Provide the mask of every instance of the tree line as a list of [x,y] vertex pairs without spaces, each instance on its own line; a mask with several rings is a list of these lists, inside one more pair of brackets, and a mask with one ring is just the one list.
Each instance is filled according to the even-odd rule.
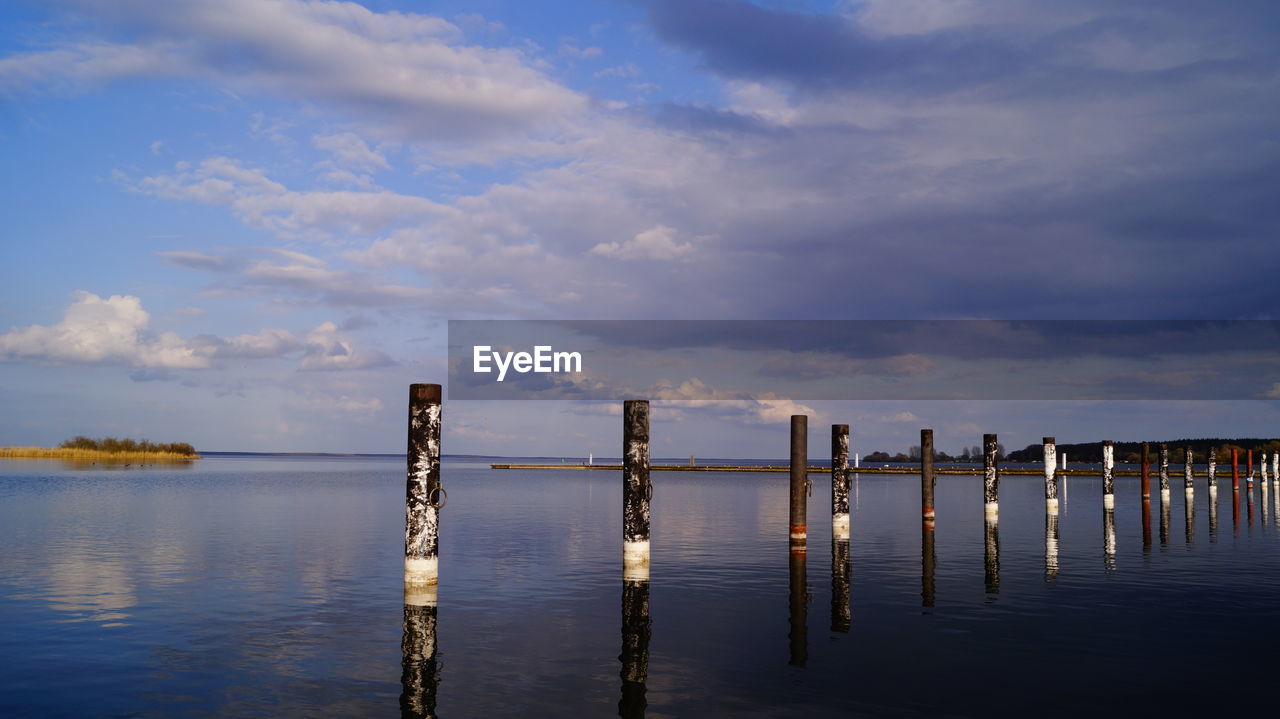
[[189,443],[184,442],[168,443],[155,443],[146,439],[136,440],[129,438],[122,439],[111,437],[96,439],[84,436],[77,436],[61,443],[59,447],[65,449],[93,450],[111,453],[168,453],[195,456],[196,452],[194,447]]
[[[1181,439],[1165,442],[1169,449],[1171,462],[1181,464],[1184,459],[1185,448],[1190,447],[1194,455],[1193,462],[1206,462],[1212,451],[1219,463],[1230,463],[1233,448],[1238,451],[1242,462],[1248,450],[1270,453],[1280,451],[1280,440],[1256,438],[1231,439],[1213,438],[1194,439]],[[1069,462],[1102,463],[1102,442],[1094,442],[1056,445],[1060,455],[1065,452]],[[1141,442],[1114,442],[1115,459],[1117,463],[1136,463],[1141,461]],[[1023,449],[1009,453],[1008,460],[1012,462],[1043,462],[1043,444],[1032,444]],[[1158,460],[1159,442],[1148,442],[1152,462]]]

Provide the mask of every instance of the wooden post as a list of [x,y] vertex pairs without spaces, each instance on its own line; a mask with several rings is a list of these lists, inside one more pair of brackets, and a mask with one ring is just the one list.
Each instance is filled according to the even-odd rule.
[[1114,508],[1114,445],[1112,441],[1106,439],[1102,446],[1102,453],[1103,467],[1102,471],[1103,481],[1103,495],[1104,509],[1110,510]]
[[1150,472],[1149,474],[1150,461],[1149,444],[1145,442],[1141,446],[1141,495],[1144,500],[1149,500],[1150,496]]
[[1208,464],[1207,469],[1207,480],[1208,486],[1211,492],[1216,492],[1216,450],[1209,448],[1207,459]]
[[996,434],[984,434],[983,440],[984,460],[984,516],[993,518],[998,516],[998,443]]
[[1253,455],[1253,449],[1247,449],[1247,481],[1250,485],[1254,480]]
[[1159,462],[1160,466],[1159,473],[1161,496],[1161,502],[1166,505],[1170,500],[1169,461],[1169,456],[1168,445],[1162,442],[1159,446]]
[[807,543],[807,498],[808,488],[807,463],[807,415],[791,415],[790,448],[790,479],[789,530],[790,543],[793,547],[804,548]]
[[649,581],[639,579],[628,579],[624,577],[622,599],[622,648],[619,658],[621,662],[620,677],[622,681],[621,696],[618,707],[619,716],[625,719],[643,719],[647,705],[646,694],[647,669],[651,631],[649,604]]
[[1238,492],[1239,486],[1239,468],[1238,466],[1239,452],[1238,448],[1232,447],[1232,486],[1233,492]]
[[623,474],[624,524],[623,528],[624,550],[624,579],[648,581],[649,576],[650,554],[650,499],[652,492],[650,480],[650,445],[649,402],[645,400],[625,400],[623,412]]
[[1043,453],[1045,488],[1046,511],[1053,514],[1058,513],[1058,485],[1055,473],[1056,467],[1056,441],[1054,437],[1043,437]]
[[849,448],[849,425],[832,425],[832,434],[831,449],[832,453],[831,490],[832,532],[833,539],[848,540],[850,529],[849,500],[849,470],[848,466]]
[[408,422],[404,586],[406,598],[423,593],[432,594],[438,581],[438,530],[439,510],[444,504],[445,495],[441,484],[440,469],[442,405],[441,385],[437,384],[414,384],[410,386]]
[[1185,449],[1184,460],[1184,490],[1187,495],[1191,495],[1194,491],[1194,450],[1189,446]]
[[934,458],[933,439],[933,429],[921,429],[920,434],[921,467],[922,515],[931,528],[935,517],[934,499],[935,479],[933,463]]

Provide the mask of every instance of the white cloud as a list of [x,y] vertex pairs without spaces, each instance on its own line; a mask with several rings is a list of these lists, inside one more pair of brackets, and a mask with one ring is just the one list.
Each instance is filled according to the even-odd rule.
[[635,235],[632,239],[621,242],[599,243],[588,253],[623,260],[674,260],[689,254],[694,249],[690,243],[676,243],[675,238],[676,232],[673,228],[662,225],[658,225]]
[[391,167],[385,156],[379,152],[370,148],[364,140],[351,131],[329,135],[314,135],[311,141],[315,147],[329,153],[334,164],[344,168],[368,172],[378,170],[389,170]]
[[304,340],[308,348],[300,364],[301,370],[316,371],[366,369],[394,364],[388,356],[376,350],[356,348],[351,341],[339,332],[337,326],[332,322],[325,322],[310,332]]
[[140,76],[179,76],[200,78],[255,92],[329,104],[364,119],[385,133],[413,137],[476,137],[552,122],[585,106],[585,99],[544,76],[519,49],[457,45],[460,29],[443,19],[414,13],[375,13],[355,3],[294,0],[230,0],[160,3],[125,0],[109,3],[79,2],[81,13],[139,38],[134,44],[90,43],[14,55],[0,60],[0,88],[21,89]]
[[33,325],[0,335],[0,360],[45,363],[112,364],[151,369],[201,369],[213,367],[216,359],[263,359],[300,357],[300,370],[353,370],[392,365],[395,361],[378,350],[358,347],[330,321],[321,324],[301,338],[286,329],[270,328],[225,339],[206,334],[184,339],[173,333],[154,335],[147,330],[151,319],[138,297],[117,295],[107,298],[77,290],[60,323],[50,326]]
[[134,185],[138,191],[170,199],[190,200],[204,204],[227,207],[243,221],[285,237],[325,238],[335,234],[376,235],[391,227],[448,213],[449,209],[423,197],[404,195],[386,191],[293,191],[270,179],[263,169],[244,167],[228,157],[210,157],[194,169],[180,164],[172,174],[144,177]]
[[0,359],[57,363],[89,363],[120,364],[133,367],[187,369],[208,367],[210,361],[172,332],[153,336],[147,331],[150,318],[137,297],[116,295],[106,298],[84,291],[77,291],[62,320],[53,326],[35,325],[0,335]]

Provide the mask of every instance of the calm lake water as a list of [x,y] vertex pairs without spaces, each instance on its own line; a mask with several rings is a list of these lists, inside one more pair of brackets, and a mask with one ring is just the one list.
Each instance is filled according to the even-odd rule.
[[482,460],[445,460],[442,477],[450,497],[441,522],[441,579],[431,666],[407,662],[403,647],[429,647],[428,624],[401,604],[404,468],[400,459],[218,457],[183,468],[67,468],[55,462],[0,461],[0,716],[387,716],[423,714],[450,717],[760,716],[808,718],[833,715],[1025,716],[1217,711],[1269,690],[1280,642],[1280,550],[1276,492],[1241,491],[1236,513],[1228,474],[1212,515],[1204,479],[1200,479],[1189,519],[1179,476],[1166,513],[1155,490],[1146,544],[1137,479],[1117,478],[1114,554],[1108,554],[1099,477],[1066,478],[1055,540],[1044,512],[1041,478],[1004,477],[997,538],[984,528],[980,477],[939,476],[932,553],[919,524],[919,476],[856,476],[851,490],[852,534],[847,550],[830,542],[828,477],[816,474],[809,512],[810,542],[803,564],[790,558],[787,541],[787,475],[654,473],[649,624],[636,623],[644,596],[629,592],[631,624],[623,625],[620,471],[494,471]]

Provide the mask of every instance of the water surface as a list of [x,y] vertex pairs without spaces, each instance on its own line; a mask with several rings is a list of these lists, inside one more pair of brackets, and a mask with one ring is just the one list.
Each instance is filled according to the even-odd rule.
[[814,475],[809,548],[802,561],[787,552],[787,474],[654,473],[651,582],[625,595],[621,571],[621,472],[490,470],[485,460],[445,460],[442,478],[450,496],[441,524],[441,586],[433,620],[435,660],[426,671],[405,671],[405,647],[422,640],[422,625],[407,622],[401,591],[404,472],[402,459],[231,456],[175,467],[65,467],[55,462],[8,460],[0,467],[0,716],[394,716],[402,712],[446,716],[693,716],[1078,715],[1084,712],[1212,711],[1271,674],[1280,626],[1276,492],[1231,493],[1229,476],[1221,485],[1212,517],[1204,479],[1199,479],[1189,517],[1178,477],[1167,509],[1153,496],[1146,536],[1137,480],[1118,477],[1113,541],[1108,539],[1099,477],[1068,477],[1056,524],[1045,516],[1041,479],[1005,477],[998,527],[984,527],[980,477],[938,477],[936,531],[920,530],[918,476],[855,476],[851,492],[852,536],[847,547],[830,541],[827,476]]

